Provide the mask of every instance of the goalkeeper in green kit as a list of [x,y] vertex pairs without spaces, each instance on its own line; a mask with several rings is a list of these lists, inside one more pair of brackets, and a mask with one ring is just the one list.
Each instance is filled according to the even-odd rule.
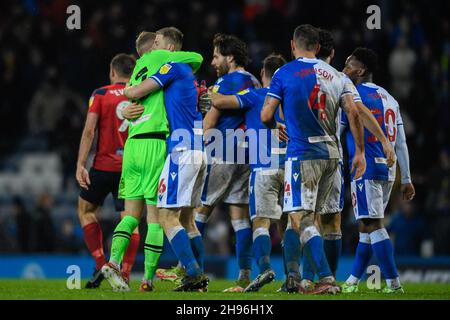
[[[129,285],[120,272],[120,264],[129,243],[132,232],[139,224],[145,204],[147,208],[147,219],[148,227],[144,245],[145,261],[145,272],[140,291],[153,291],[152,281],[163,246],[163,231],[159,223],[158,210],[156,206],[157,200],[158,181],[166,159],[166,140],[169,134],[169,128],[164,101],[164,90],[159,90],[122,109],[124,118],[131,118],[128,137],[124,150],[122,172],[118,196],[125,199],[125,216],[115,228],[111,248],[110,261],[102,267],[102,273],[115,291],[129,291]],[[175,42],[169,46],[170,50],[151,50],[155,37],[162,32],[173,32],[177,34],[182,34],[175,28],[171,27],[162,29],[154,34],[146,32],[140,35],[136,43],[137,50],[141,58],[136,62],[136,66],[130,79],[129,86],[137,85],[158,71],[161,66],[169,62],[176,62],[189,64],[195,72],[199,69],[203,60],[202,55],[191,52],[175,52],[180,49]]]

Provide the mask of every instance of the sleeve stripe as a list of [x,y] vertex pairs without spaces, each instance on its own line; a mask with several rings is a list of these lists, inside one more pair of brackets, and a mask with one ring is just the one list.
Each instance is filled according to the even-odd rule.
[[275,98],[281,101],[283,99],[281,97],[273,93],[269,92],[268,94],[267,92],[267,95]]
[[157,82],[162,88],[163,86],[163,85],[161,81],[155,76],[154,75],[149,78],[151,78]]
[[243,104],[241,99],[240,99],[239,95],[235,95],[235,96],[237,99],[239,103],[239,107],[242,108],[243,108]]

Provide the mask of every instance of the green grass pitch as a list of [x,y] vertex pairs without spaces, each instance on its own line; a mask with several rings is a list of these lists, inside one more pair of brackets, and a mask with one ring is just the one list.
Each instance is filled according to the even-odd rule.
[[[266,285],[259,293],[222,293],[222,290],[233,285],[232,281],[218,280],[212,280],[209,285],[209,293],[194,293],[172,292],[174,283],[156,281],[156,288],[154,292],[143,293],[139,292],[139,281],[132,281],[131,285],[132,291],[127,293],[114,293],[105,280],[99,289],[68,290],[66,286],[66,280],[0,280],[0,300],[99,300],[225,300],[330,300],[386,300],[390,299],[401,300],[450,300],[450,286],[446,284],[404,284],[406,293],[402,295],[386,295],[368,290],[364,285],[360,285],[360,292],[356,294],[323,295],[319,296],[279,293],[274,292],[280,287],[281,282],[276,282]],[[82,287],[86,283],[82,280]]]

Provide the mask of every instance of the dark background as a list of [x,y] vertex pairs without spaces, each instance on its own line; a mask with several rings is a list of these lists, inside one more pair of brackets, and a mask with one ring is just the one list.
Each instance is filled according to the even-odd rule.
[[[143,30],[153,31],[166,26],[175,26],[184,32],[184,50],[201,52],[206,60],[197,76],[211,85],[215,80],[215,73],[210,66],[212,55],[212,37],[218,32],[235,34],[247,42],[252,62],[248,69],[258,77],[263,57],[275,51],[290,59],[290,41],[294,29],[298,24],[308,23],[332,30],[336,41],[336,56],[332,63],[340,71],[348,55],[358,46],[368,46],[379,54],[380,66],[374,81],[391,92],[400,104],[408,140],[412,175],[417,193],[416,199],[408,204],[399,199],[398,183],[394,189],[386,216],[386,223],[390,228],[397,255],[433,256],[450,254],[450,158],[449,129],[450,1],[323,1],[257,0],[216,2],[208,1],[109,1],[25,0],[0,2],[0,86],[1,90],[0,129],[0,252],[86,252],[76,214],[77,187],[74,177],[77,152],[90,94],[96,88],[109,83],[108,72],[110,59],[119,52],[134,53],[135,37]],[[208,230],[207,253],[225,255],[233,252],[233,234],[223,209],[219,208]],[[357,231],[347,194],[346,208],[343,217],[344,253],[352,254],[357,240]],[[108,200],[100,215],[106,243],[118,219]],[[81,30],[67,30],[66,25],[66,7],[75,3],[81,7]],[[368,30],[366,9],[371,3],[381,6],[382,19],[381,30]],[[274,246],[280,242],[274,236]]]

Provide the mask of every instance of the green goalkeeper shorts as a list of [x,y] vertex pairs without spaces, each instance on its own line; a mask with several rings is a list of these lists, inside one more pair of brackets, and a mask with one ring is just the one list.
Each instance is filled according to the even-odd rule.
[[122,173],[119,188],[119,198],[132,200],[145,199],[147,204],[157,205],[157,191],[159,178],[165,162],[166,154],[166,141],[161,139],[143,138],[128,138],[125,144],[122,168]]

